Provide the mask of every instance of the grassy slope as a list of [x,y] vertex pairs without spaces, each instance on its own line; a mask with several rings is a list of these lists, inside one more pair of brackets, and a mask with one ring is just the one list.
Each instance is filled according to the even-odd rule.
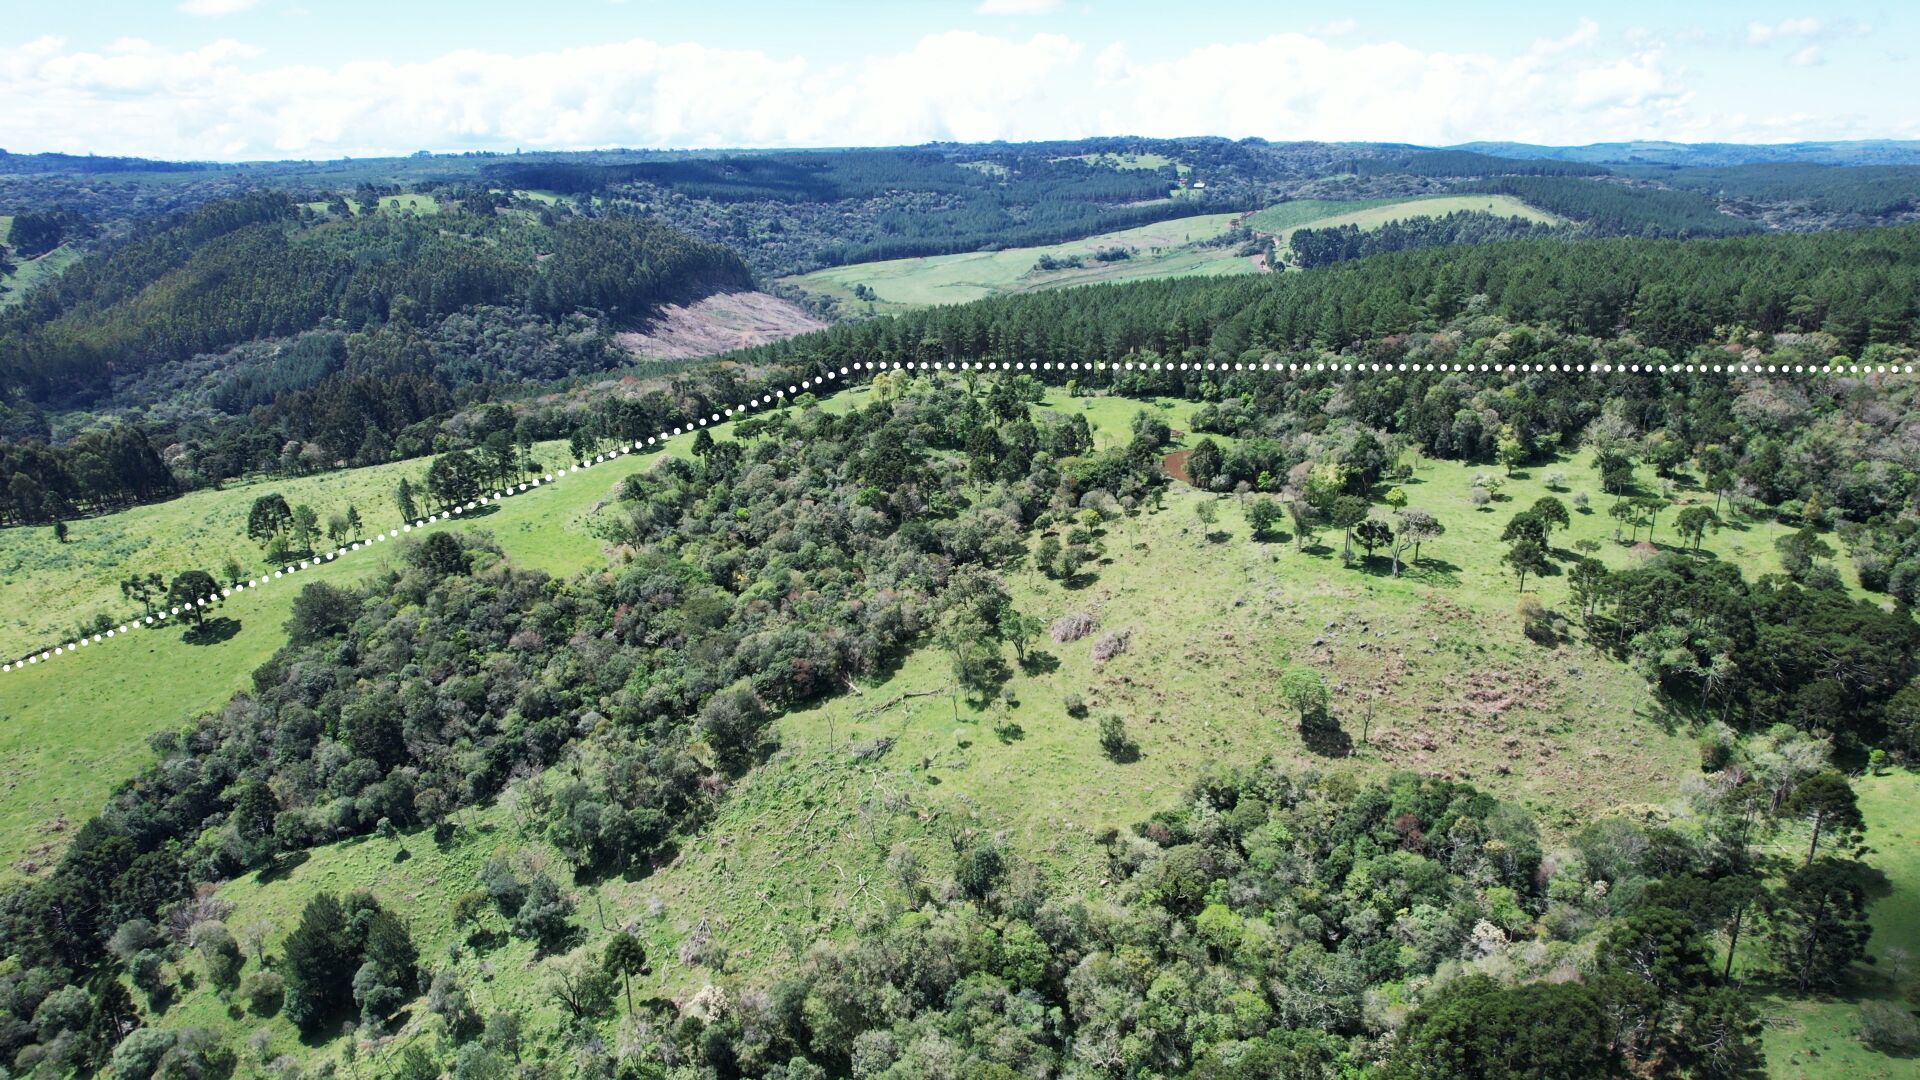
[[[219,613],[240,623],[237,634],[214,645],[188,645],[175,630],[155,629],[109,640],[72,655],[0,675],[0,880],[44,864],[56,854],[69,830],[96,811],[115,784],[131,775],[146,761],[148,736],[180,726],[248,685],[249,674],[281,646],[294,594],[306,580],[354,581],[394,556],[378,546],[229,599]],[[216,569],[227,544],[257,559],[257,551],[238,535],[253,497],[267,490],[281,490],[293,503],[309,498],[322,516],[354,499],[367,509],[370,531],[392,527],[391,491],[401,474],[420,479],[427,463],[418,461],[349,471],[291,482],[230,488],[75,524],[69,562],[56,568],[61,583],[43,583],[40,572],[15,573],[19,561],[0,561],[5,609],[45,609],[55,626],[76,621],[85,612],[65,595],[118,596],[116,582],[134,567],[165,566],[168,573],[197,564]],[[485,528],[514,561],[564,577],[601,562],[604,545],[591,534],[591,515],[624,477],[647,467],[651,457],[626,457],[503,502],[493,512],[428,528]],[[176,534],[202,554],[193,562],[157,563],[141,553]],[[0,560],[13,545],[52,544],[49,530],[0,530]],[[552,465],[565,458],[562,446],[537,446],[536,457]],[[673,440],[667,453],[686,455],[691,436]],[[851,406],[844,394],[823,406],[834,410]]]
[[1190,167],[1164,155],[1152,153],[1107,153],[1077,155],[1055,160],[1079,160],[1097,164],[1104,164],[1118,169],[1141,170],[1157,170],[1171,165],[1175,167],[1178,175],[1188,175]]
[[[887,313],[926,305],[964,302],[998,294],[1140,278],[1255,272],[1252,262],[1225,249],[1190,246],[1230,229],[1240,215],[1220,214],[1174,220],[1055,245],[861,263],[826,269],[782,280],[805,291],[832,296],[859,309],[864,303],[853,298],[855,285],[869,285],[879,297],[871,306],[876,313]],[[1353,225],[1368,229],[1411,217],[1441,215],[1460,210],[1483,210],[1551,223],[1562,220],[1507,195],[1478,195],[1359,201],[1303,200],[1279,204],[1245,218],[1245,225],[1275,235],[1283,248],[1295,228]],[[1137,249],[1132,260],[1040,273],[1032,269],[1042,254],[1060,258],[1089,255],[1097,249],[1119,245]]]
[[[1698,761],[1684,729],[1668,731],[1643,681],[1575,644],[1547,650],[1523,641],[1512,612],[1514,587],[1485,560],[1506,517],[1541,493],[1543,468],[1510,482],[1496,512],[1475,513],[1466,502],[1469,468],[1428,462],[1408,489],[1413,504],[1439,514],[1450,533],[1427,550],[1427,566],[1396,581],[1373,569],[1341,569],[1336,550],[1297,554],[1289,543],[1254,544],[1237,505],[1222,502],[1218,543],[1203,539],[1194,491],[1176,490],[1162,511],[1108,525],[1108,561],[1091,585],[1073,590],[1026,570],[1008,576],[1019,606],[1048,620],[1069,609],[1097,610],[1104,630],[1131,630],[1130,651],[1102,667],[1090,661],[1090,640],[1038,646],[1052,661],[1011,681],[1017,704],[977,707],[951,699],[944,657],[922,650],[877,686],[779,721],[780,752],[735,787],[714,823],[656,874],[580,886],[578,920],[596,948],[610,926],[634,926],[657,961],[653,989],[685,997],[714,973],[679,963],[675,948],[701,926],[728,951],[728,970],[754,972],[787,966],[817,937],[842,934],[885,893],[887,851],[905,843],[944,875],[947,829],[961,820],[1002,831],[1049,881],[1097,890],[1104,862],[1094,838],[1102,827],[1124,827],[1173,802],[1204,763],[1274,756],[1373,773],[1407,767],[1463,776],[1534,808],[1550,833],[1563,833],[1611,806],[1667,800]],[[474,887],[481,862],[498,846],[544,846],[521,831],[506,806],[467,810],[452,845],[440,851],[426,835],[332,845],[273,882],[249,877],[222,887],[235,927],[262,918],[274,924],[270,956],[315,888],[368,888],[408,910],[422,955],[437,964],[458,937],[446,919],[447,897]],[[1368,746],[1336,762],[1308,751],[1284,709],[1254,693],[1289,663],[1312,664],[1351,688],[1386,682]],[[514,1002],[552,1020],[526,945],[514,942],[459,964],[483,1008]],[[1086,411],[1103,446],[1123,441],[1138,401],[1053,397],[1049,406]],[[201,990],[174,1007],[166,1023],[214,1025],[240,1039],[253,1025]],[[1094,720],[1105,711],[1123,713],[1144,757],[1118,765],[1098,753]],[[1708,547],[1757,573],[1771,562],[1770,530],[1712,536]],[[1084,694],[1094,710],[1085,720],[1067,716],[1060,700],[1068,690]],[[1496,714],[1485,698],[1524,678],[1528,689]],[[276,1053],[298,1048],[290,1025],[266,1022]],[[1576,515],[1574,535],[1610,535],[1610,520]],[[850,749],[884,736],[898,740],[883,756],[859,759]],[[1582,462],[1564,466],[1574,490],[1597,486]],[[1343,694],[1335,706],[1356,738],[1358,701]],[[1184,427],[1190,403],[1154,403],[1176,427]],[[1556,579],[1539,591],[1550,605],[1566,595]],[[1625,550],[1609,545],[1602,557],[1621,565]]]
[[[807,291],[834,296],[851,305],[863,304],[853,299],[854,286],[866,283],[879,295],[875,310],[885,312],[926,305],[965,302],[996,294],[1138,278],[1253,272],[1249,261],[1221,248],[1191,248],[1187,245],[1225,233],[1239,215],[1217,214],[1176,219],[1053,245],[871,262],[831,268],[782,280]],[[1081,268],[1040,273],[1032,269],[1041,255],[1090,257],[1095,250],[1117,246],[1135,248],[1133,259]]]
[[[250,573],[267,567],[260,547],[243,535],[248,512],[256,497],[279,491],[292,505],[310,504],[324,525],[329,516],[358,506],[368,534],[401,523],[392,495],[402,476],[420,488],[429,462],[418,460],[299,478],[254,481],[194,492],[173,500],[70,523],[68,543],[60,544],[48,527],[0,529],[0,579],[6,582],[0,613],[0,654],[11,656],[56,637],[70,635],[76,625],[100,613],[121,619],[134,608],[120,593],[117,582],[132,572],[158,571],[170,580],[179,571],[197,568],[219,575],[227,558],[238,559]],[[564,442],[537,446],[534,457],[551,467],[566,457]]]
[[64,244],[37,258],[29,260],[16,260],[16,269],[10,274],[0,276],[0,285],[4,285],[8,291],[0,294],[0,306],[18,301],[35,284],[47,278],[57,275],[80,259],[80,252],[72,244]]
[[1303,200],[1279,204],[1253,215],[1246,224],[1257,231],[1274,235],[1279,246],[1284,249],[1294,231],[1304,227],[1324,228],[1354,225],[1366,230],[1377,228],[1391,221],[1443,215],[1459,211],[1482,211],[1550,224],[1561,224],[1564,219],[1531,206],[1510,195],[1469,195],[1465,196],[1430,196],[1401,200],[1368,200],[1346,203],[1324,200]]

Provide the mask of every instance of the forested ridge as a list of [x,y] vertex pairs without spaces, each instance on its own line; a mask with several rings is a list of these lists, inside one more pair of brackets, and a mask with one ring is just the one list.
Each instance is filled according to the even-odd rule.
[[1291,264],[1307,270],[1382,253],[1433,247],[1559,236],[1571,239],[1577,231],[1566,227],[1531,221],[1518,216],[1504,217],[1482,211],[1455,211],[1440,217],[1415,217],[1387,222],[1378,228],[1362,230],[1358,225],[1295,228],[1287,240]]
[[300,208],[284,195],[258,194],[212,204],[144,226],[122,246],[78,265],[0,317],[0,340],[7,342],[0,391],[39,400],[100,393],[112,377],[260,338],[287,336],[333,320],[349,331],[385,321],[397,308],[416,320],[444,316],[474,305],[518,305],[550,317],[589,307],[617,318],[642,316],[654,305],[752,281],[743,264],[728,251],[631,217],[564,218],[549,226],[524,220],[445,214],[423,218],[388,214],[300,223]]
[[1721,212],[1712,200],[1696,192],[1632,186],[1616,183],[1545,175],[1541,176],[1505,176],[1468,183],[1466,190],[1512,195],[1538,207],[1583,222],[1605,235],[1661,237],[1724,236],[1761,231],[1758,223]]
[[[263,470],[297,472],[416,456],[445,445],[441,426],[458,408],[491,397],[494,388],[603,372],[627,361],[611,334],[663,304],[753,285],[749,271],[731,251],[623,214],[496,213],[490,205],[419,216],[390,212],[315,212],[278,193],[255,193],[156,220],[48,282],[0,319],[0,520],[55,521]],[[98,432],[54,444],[44,410],[118,400],[162,405],[160,422],[102,424]],[[97,450],[110,428],[128,449],[117,455],[142,467],[102,466]],[[569,431],[535,424],[527,439],[564,437]]]

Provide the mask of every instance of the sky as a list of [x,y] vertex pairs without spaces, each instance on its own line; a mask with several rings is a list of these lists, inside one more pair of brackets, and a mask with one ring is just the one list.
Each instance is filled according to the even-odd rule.
[[1281,0],[706,0],[464,0],[73,0],[12,4],[0,26],[0,148],[212,160],[303,159],[459,150],[852,146],[1129,135],[1407,142],[1433,146],[1492,139],[1567,145],[1627,140],[1779,142],[1814,139],[1920,138],[1920,5],[1819,2],[1510,2],[1299,4]]

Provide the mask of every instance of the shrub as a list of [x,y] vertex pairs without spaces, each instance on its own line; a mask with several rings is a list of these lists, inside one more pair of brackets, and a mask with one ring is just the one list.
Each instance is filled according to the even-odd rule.
[[249,974],[241,981],[238,992],[240,998],[255,1015],[263,1017],[272,1015],[281,1005],[284,992],[284,981],[280,975],[271,971],[256,971]]
[[1137,759],[1139,755],[1138,746],[1127,733],[1124,720],[1116,715],[1106,715],[1099,722],[1099,739],[1103,750],[1109,758],[1117,762],[1129,762]]
[[1104,662],[1127,651],[1130,635],[1129,631],[1110,632],[1096,641],[1091,650],[1091,655],[1096,662]]
[[1078,692],[1069,691],[1062,697],[1063,706],[1068,715],[1078,718],[1086,716],[1088,710],[1085,700]]
[[1055,620],[1050,627],[1050,638],[1057,643],[1069,643],[1080,639],[1091,633],[1098,623],[1090,613],[1082,612],[1070,612]]

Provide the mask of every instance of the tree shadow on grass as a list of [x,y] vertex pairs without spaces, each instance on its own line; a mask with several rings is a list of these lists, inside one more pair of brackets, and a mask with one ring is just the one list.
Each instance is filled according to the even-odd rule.
[[242,625],[238,620],[228,617],[222,616],[207,619],[198,625],[190,628],[182,634],[181,640],[187,644],[200,646],[216,644],[232,639],[242,629]]
[[1330,718],[1325,717],[1302,721],[1298,726],[1298,731],[1308,751],[1321,757],[1344,758],[1351,756],[1353,752],[1352,738]]
[[259,871],[257,878],[258,883],[266,884],[287,878],[292,872],[310,859],[310,853],[304,849],[285,853],[277,857],[267,866]]
[[1456,587],[1460,584],[1458,575],[1461,568],[1457,564],[1430,556],[1423,556],[1418,566],[1403,561],[1401,575],[1402,579],[1443,587]]
[[1025,675],[1032,676],[1050,674],[1058,670],[1061,665],[1059,658],[1050,652],[1030,648],[1025,658],[1019,665],[1021,670]]

